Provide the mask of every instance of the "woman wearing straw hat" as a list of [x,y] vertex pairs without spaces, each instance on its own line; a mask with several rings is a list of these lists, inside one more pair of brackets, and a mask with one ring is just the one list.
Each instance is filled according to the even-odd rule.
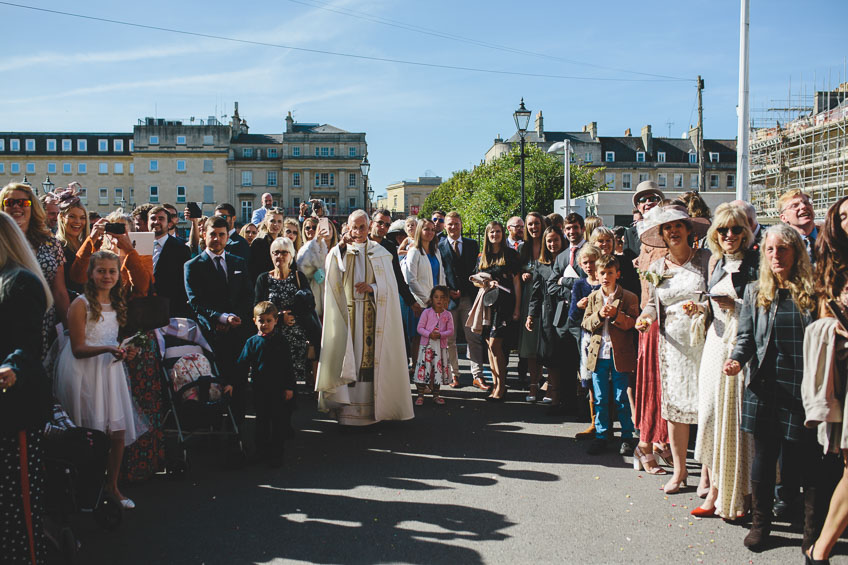
[[652,263],[645,276],[650,284],[650,297],[635,327],[640,331],[645,331],[656,321],[659,325],[659,357],[662,403],[662,417],[667,420],[674,467],[673,475],[663,488],[666,494],[675,493],[686,486],[687,472],[685,463],[689,437],[689,425],[697,423],[698,389],[697,375],[705,336],[706,304],[702,295],[707,286],[710,251],[692,249],[693,242],[705,234],[709,224],[708,220],[690,217],[685,208],[674,205],[654,207],[646,216],[646,228],[641,235],[642,242],[655,247],[667,247],[668,254]]

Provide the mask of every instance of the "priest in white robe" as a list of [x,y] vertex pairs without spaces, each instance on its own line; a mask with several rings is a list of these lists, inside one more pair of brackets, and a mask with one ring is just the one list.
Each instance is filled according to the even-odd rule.
[[368,239],[370,219],[363,210],[357,210],[348,217],[349,230],[339,245],[330,250],[325,263],[325,282],[323,332],[316,388],[319,394],[318,409],[330,413],[343,425],[369,425],[382,420],[406,420],[414,417],[397,285],[394,276],[391,254],[380,245]]

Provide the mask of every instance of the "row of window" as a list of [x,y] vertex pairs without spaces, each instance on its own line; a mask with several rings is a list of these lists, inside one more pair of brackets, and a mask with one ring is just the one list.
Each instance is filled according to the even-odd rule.
[[[61,163],[61,174],[74,174],[74,164],[69,162]],[[8,174],[21,174],[21,164],[14,162],[9,164]],[[88,163],[81,162],[76,164],[76,174],[88,174]],[[46,170],[47,174],[58,174],[59,170],[58,164],[53,162],[48,162]],[[113,174],[124,174],[124,162],[113,163]],[[24,168],[25,174],[36,174],[36,164],[31,162],[25,164]],[[102,162],[98,164],[98,174],[109,174],[109,164]],[[6,163],[0,163],[0,174],[6,174]],[[134,175],[134,164],[129,162],[129,173]]]
[[[202,172],[214,172],[214,161],[211,159],[204,159]],[[149,159],[149,172],[160,172],[159,162],[157,159]],[[186,160],[176,160],[176,172],[187,172],[187,167]]]
[[[335,147],[314,147],[314,157],[335,157]],[[302,156],[301,146],[293,146],[291,149],[292,153],[292,157],[298,157]],[[356,157],[358,154],[356,147],[348,147],[348,157]]]
[[[335,173],[315,173],[315,178],[314,187],[332,187],[336,186],[335,177]],[[253,186],[253,171],[242,171],[241,185],[246,187]],[[266,186],[277,186],[278,182],[277,171],[266,171]],[[292,173],[292,187],[298,187],[302,186],[302,180],[301,173]],[[348,187],[357,187],[357,177],[355,173],[348,173]]]
[[[240,203],[241,216],[240,221],[243,223],[249,223],[252,217],[253,205],[253,200],[242,200]],[[337,205],[337,197],[322,197],[323,200],[328,209],[328,213],[335,214]],[[352,210],[358,207],[357,199],[354,197],[349,197],[349,209]],[[301,200],[298,196],[292,199],[292,208],[295,209],[299,207]],[[274,201],[273,205],[278,207],[278,201]]]
[[[607,162],[615,162],[615,151],[606,151],[604,160]],[[709,152],[709,161],[712,163],[719,163],[719,152]],[[692,164],[697,163],[697,153],[691,150],[688,155],[688,162]],[[646,153],[642,151],[638,151],[636,154],[636,162],[645,162],[646,158]],[[662,163],[666,163],[666,152],[657,152],[657,162]],[[591,153],[586,153],[586,161],[591,161],[592,159]]]
[[[633,190],[633,173],[621,173],[621,190]],[[605,186],[610,190],[614,190],[618,189],[616,183],[617,177],[617,173],[605,173]],[[684,189],[684,174],[680,173],[675,173],[672,177],[672,183],[671,187],[675,189]],[[720,174],[709,174],[709,188],[714,189],[720,188]],[[665,173],[659,173],[656,180],[659,188],[668,188],[668,175]],[[697,172],[690,175],[689,189],[699,189]],[[731,189],[735,189],[735,174],[726,174],[726,188]],[[638,173],[638,183],[653,179],[651,173]]]
[[[46,150],[49,152],[56,152],[61,140],[61,152],[71,152],[73,149],[73,139],[46,139]],[[9,139],[9,152],[21,152],[21,139]],[[124,139],[112,139],[112,147],[114,152],[124,152]],[[76,139],[77,152],[88,152],[88,139]],[[26,152],[33,152],[36,150],[36,139],[24,139],[24,146]],[[104,153],[109,151],[109,139],[98,139],[98,151]],[[6,151],[5,139],[0,139],[0,151]],[[133,152],[133,141],[129,139],[129,151]]]
[[[203,135],[203,146],[209,146],[214,145],[214,135]],[[181,136],[176,136],[176,145],[181,146],[187,145],[186,136],[179,135]],[[150,135],[149,138],[149,145],[158,145],[160,144],[158,135]]]

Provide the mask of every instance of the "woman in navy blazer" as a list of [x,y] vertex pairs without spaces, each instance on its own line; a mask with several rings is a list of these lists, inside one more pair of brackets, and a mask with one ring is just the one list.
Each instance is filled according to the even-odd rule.
[[816,439],[816,431],[804,427],[805,416],[800,392],[803,375],[803,337],[805,328],[813,321],[816,313],[814,284],[811,265],[803,241],[794,229],[784,224],[777,224],[766,231],[761,249],[759,280],[746,286],[740,318],[736,344],[723,369],[727,375],[736,375],[747,362],[748,368],[742,418],[742,429],[754,435],[754,457],[752,469],[752,528],[743,543],[750,549],[759,552],[767,547],[771,528],[773,499],[778,457],[782,455],[782,484],[789,487],[804,485],[805,520],[803,548],[807,548],[817,535],[815,515],[815,489],[822,457]]

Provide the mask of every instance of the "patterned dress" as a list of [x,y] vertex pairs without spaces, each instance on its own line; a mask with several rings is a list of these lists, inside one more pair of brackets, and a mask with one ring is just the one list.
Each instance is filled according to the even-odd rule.
[[[306,333],[296,319],[292,327],[282,323],[282,315],[277,327],[290,346],[292,368],[295,380],[306,381],[307,371],[307,359],[308,347]],[[299,289],[297,284],[296,275],[297,271],[293,268],[286,279],[280,280],[268,275],[269,300],[281,311],[293,309],[295,296]]]
[[[58,271],[65,263],[65,255],[62,246],[56,238],[50,237],[35,250],[36,258],[49,287],[52,287],[54,281]],[[46,355],[50,344],[55,337],[55,328],[57,320],[55,305],[49,308],[45,314],[42,327],[42,360]]]
[[159,360],[160,354],[155,332],[151,331],[146,334],[150,345],[142,349],[134,359],[125,362],[127,368],[133,400],[149,425],[149,430],[134,443],[125,448],[123,462],[121,468],[121,479],[132,481],[145,480],[164,468],[165,452],[162,424],[162,384]]

